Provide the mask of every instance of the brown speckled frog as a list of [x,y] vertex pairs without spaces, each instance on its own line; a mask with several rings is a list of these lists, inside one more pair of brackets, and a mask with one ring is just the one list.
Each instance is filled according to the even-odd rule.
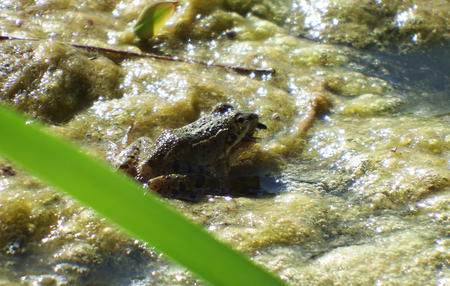
[[165,197],[191,201],[197,201],[206,194],[226,195],[228,191],[228,177],[230,162],[230,154],[245,142],[254,142],[253,134],[257,128],[265,130],[266,126],[258,122],[258,115],[253,113],[246,113],[236,112],[230,104],[218,104],[211,113],[186,126],[176,129],[164,131],[157,139],[155,144],[151,144],[151,140],[144,137],[138,139],[118,155],[115,165],[120,169]]

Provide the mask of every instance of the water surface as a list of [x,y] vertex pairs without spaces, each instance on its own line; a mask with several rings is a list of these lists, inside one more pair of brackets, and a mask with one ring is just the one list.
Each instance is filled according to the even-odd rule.
[[[84,146],[89,153],[107,159],[113,157],[132,124],[131,140],[140,136],[157,137],[163,129],[179,127],[195,120],[218,102],[228,102],[240,109],[258,113],[268,129],[258,134],[261,140],[233,162],[235,168],[261,177],[259,196],[217,197],[195,204],[173,200],[168,202],[218,237],[293,285],[445,285],[449,283],[449,176],[450,150],[449,39],[448,26],[450,6],[446,0],[434,0],[432,6],[425,0],[397,1],[305,1],[219,1],[185,0],[160,36],[147,43],[138,43],[131,31],[135,20],[149,1],[2,1],[0,25],[2,35],[43,39],[39,41],[0,41],[0,99],[47,123],[50,129]],[[1,159],[0,167],[0,284],[11,285],[197,285],[203,284],[182,268],[170,263],[152,248],[122,232],[91,211]],[[241,74],[221,68],[144,58],[123,57],[75,48],[66,43],[90,45],[137,52],[148,51],[208,62],[253,68],[273,68],[277,72],[271,75]],[[320,97],[333,103],[304,128],[312,102]]]

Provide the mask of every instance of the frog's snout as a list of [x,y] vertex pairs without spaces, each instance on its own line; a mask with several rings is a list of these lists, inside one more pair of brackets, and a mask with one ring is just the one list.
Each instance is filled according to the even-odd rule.
[[267,126],[262,123],[258,122],[256,126],[258,129],[267,129]]
[[267,127],[265,124],[258,122],[258,115],[254,113],[251,113],[245,116],[242,116],[238,117],[237,121],[240,123],[243,123],[248,121],[253,122],[257,121],[256,122],[256,128],[261,129],[267,129]]
[[248,115],[248,120],[251,121],[256,121],[256,128],[261,129],[267,129],[267,126],[262,123],[258,122],[259,116],[257,114],[253,113],[252,113]]

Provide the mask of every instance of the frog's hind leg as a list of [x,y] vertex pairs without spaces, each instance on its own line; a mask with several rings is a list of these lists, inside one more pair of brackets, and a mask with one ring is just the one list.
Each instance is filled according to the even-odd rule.
[[148,181],[148,188],[164,197],[177,199],[194,202],[198,202],[203,197],[203,193],[197,189],[195,185],[195,181],[190,177],[185,175],[173,174],[163,175],[154,178]]

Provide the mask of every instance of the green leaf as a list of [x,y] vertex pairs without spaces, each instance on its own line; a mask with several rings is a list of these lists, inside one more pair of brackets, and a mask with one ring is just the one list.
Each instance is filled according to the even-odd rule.
[[155,36],[169,18],[174,12],[176,7],[180,3],[176,2],[160,2],[146,8],[141,14],[137,23],[134,27],[134,31],[137,36],[142,40],[146,40]]
[[245,286],[250,285],[284,285],[284,283],[252,263],[248,258],[216,240],[200,227],[194,224],[163,203],[161,199],[152,194],[144,195],[143,189],[133,180],[113,170],[103,162],[83,154],[76,145],[50,134],[43,132],[37,123],[27,124],[27,119],[11,111],[0,105],[0,154],[15,162],[54,186],[66,192],[83,203],[91,207],[137,237],[162,251],[175,261],[183,265],[213,285]]

